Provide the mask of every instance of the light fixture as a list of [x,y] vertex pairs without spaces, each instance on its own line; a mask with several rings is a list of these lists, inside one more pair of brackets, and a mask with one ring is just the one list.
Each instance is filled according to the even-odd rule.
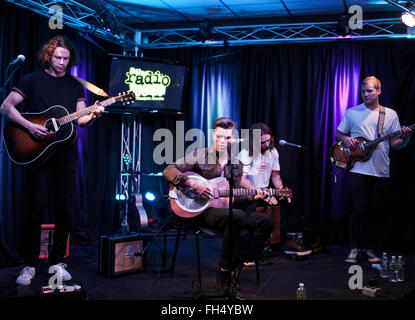
[[117,201],[123,201],[127,200],[127,198],[126,194],[119,194],[117,193],[115,197]]
[[342,37],[345,37],[351,34],[351,31],[349,25],[349,15],[345,13],[338,18],[336,29],[337,34]]
[[409,27],[414,27],[415,25],[415,14],[412,10],[412,13],[410,13],[406,12],[402,13],[401,18],[404,24],[408,26]]
[[205,43],[208,40],[212,40],[213,36],[212,32],[212,28],[207,22],[203,22],[199,24],[199,31],[197,35],[196,36],[195,40],[198,41]]
[[406,26],[410,27],[414,27],[415,25],[415,2],[414,0],[410,0],[405,4],[400,4],[398,0],[384,0],[387,2],[392,5],[397,7],[404,11],[401,15],[401,19]]
[[145,194],[145,198],[149,201],[154,201],[155,199],[156,198],[154,193],[150,192],[146,192]]

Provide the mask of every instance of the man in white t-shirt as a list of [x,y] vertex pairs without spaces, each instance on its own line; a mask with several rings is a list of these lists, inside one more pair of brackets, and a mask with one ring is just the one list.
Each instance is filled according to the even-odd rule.
[[[275,197],[270,197],[268,193],[261,188],[267,188],[271,185],[276,189],[283,189],[283,183],[280,174],[279,154],[275,146],[274,138],[272,132],[268,126],[262,123],[258,123],[251,126],[250,143],[249,151],[244,149],[240,152],[239,157],[240,162],[244,164],[243,175],[241,181],[241,186],[247,189],[257,189],[262,196],[258,204],[259,207],[270,207],[270,213],[276,223],[270,238],[270,255],[277,255],[279,252],[280,236],[280,207],[277,207],[278,201]],[[260,139],[261,145],[257,150],[253,144],[253,130],[258,129],[261,133]],[[295,245],[295,248],[290,248],[290,250],[295,250],[295,254],[305,255],[312,252],[309,250],[305,250]],[[264,192],[268,197],[264,198]],[[290,204],[291,200],[289,197],[288,201]]]
[[[407,145],[411,131],[409,127],[401,127],[396,112],[389,108],[384,108],[385,114],[382,135],[386,135],[400,130],[402,135],[393,137],[388,141],[380,142],[367,162],[356,161],[350,172],[352,191],[352,211],[349,222],[349,229],[351,250],[345,262],[356,263],[360,253],[365,253],[371,263],[381,261],[374,252],[373,248],[379,249],[385,239],[376,238],[376,232],[381,231],[369,229],[368,220],[372,217],[378,217],[369,225],[375,229],[376,222],[382,223],[382,213],[387,205],[386,201],[389,184],[390,167],[389,148],[399,149]],[[379,112],[382,108],[379,102],[379,96],[381,92],[381,83],[376,77],[372,76],[364,79],[361,83],[361,94],[363,103],[347,110],[337,129],[336,139],[344,142],[347,147],[352,148],[358,147],[356,137],[363,137],[370,140],[378,138],[378,126]],[[367,235],[370,230],[371,234]]]

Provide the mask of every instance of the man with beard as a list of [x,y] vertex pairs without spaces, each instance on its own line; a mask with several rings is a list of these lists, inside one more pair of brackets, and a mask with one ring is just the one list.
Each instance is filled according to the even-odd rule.
[[[241,182],[241,186],[247,189],[258,189],[259,194],[262,188],[272,187],[278,190],[283,189],[283,183],[280,174],[279,154],[275,147],[275,140],[269,127],[263,123],[256,123],[250,127],[250,143],[249,150],[243,149],[239,155],[239,159],[244,166]],[[276,198],[272,196],[259,199],[256,205],[263,210],[271,215],[276,223],[269,240],[271,249],[270,254],[271,256],[279,254],[280,236],[280,207]],[[293,239],[289,239],[286,243],[286,253],[290,253],[300,255],[306,255],[312,252],[309,250],[305,250],[294,241],[296,233],[289,233],[288,236],[293,236]],[[260,142],[260,152],[256,152],[256,147],[253,142],[254,130],[259,130],[261,135]],[[289,197],[287,202],[292,203]],[[249,262],[245,265],[250,265],[253,263]]]

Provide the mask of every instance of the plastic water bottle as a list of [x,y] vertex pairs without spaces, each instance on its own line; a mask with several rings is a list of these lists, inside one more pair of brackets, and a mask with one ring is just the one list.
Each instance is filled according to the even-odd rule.
[[380,272],[380,277],[384,278],[388,278],[389,276],[389,263],[388,259],[387,254],[388,253],[384,252],[383,251],[382,256],[380,263],[381,267]]
[[405,278],[404,267],[404,263],[403,258],[402,256],[398,256],[398,262],[397,260],[398,270],[398,281],[400,282],[404,282]]
[[398,282],[398,267],[397,263],[396,256],[392,256],[391,261],[390,259],[389,275],[389,279],[390,281],[395,283]]
[[304,288],[304,283],[299,283],[299,286],[296,291],[296,299],[299,300],[306,300],[307,296],[305,286]]

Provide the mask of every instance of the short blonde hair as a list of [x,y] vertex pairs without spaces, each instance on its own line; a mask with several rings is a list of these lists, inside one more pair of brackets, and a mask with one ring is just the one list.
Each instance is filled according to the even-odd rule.
[[377,89],[381,89],[381,83],[379,79],[377,77],[373,76],[368,76],[370,77],[367,77],[361,81],[361,87],[369,83],[373,83],[375,88]]

